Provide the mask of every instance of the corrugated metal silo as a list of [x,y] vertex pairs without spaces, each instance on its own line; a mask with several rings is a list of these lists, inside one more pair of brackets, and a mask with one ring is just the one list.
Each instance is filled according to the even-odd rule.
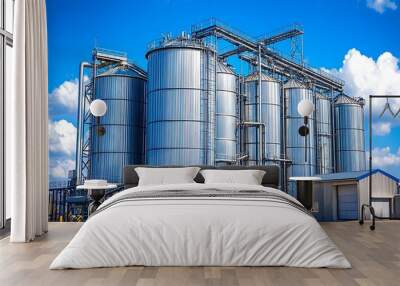
[[[265,124],[265,145],[264,154],[267,164],[274,163],[273,159],[279,159],[281,154],[281,86],[278,81],[262,73],[261,78],[261,123]],[[245,103],[245,120],[249,122],[257,122],[257,104],[259,89],[259,77],[258,73],[254,73],[245,78],[245,89],[247,97]],[[245,134],[245,148],[250,158],[246,161],[248,165],[257,165],[257,144],[258,140],[256,127],[247,127]]]
[[183,165],[204,164],[213,165],[215,161],[215,52],[199,41],[181,37],[181,38],[165,40],[152,47],[148,52],[146,56],[148,60],[148,78],[146,136],[146,163],[154,165]]
[[217,164],[225,164],[234,163],[236,159],[236,140],[237,118],[237,77],[233,71],[227,66],[224,63],[218,62],[217,67],[216,109],[216,141],[215,145],[216,149],[215,154]]
[[291,165],[288,169],[288,176],[310,176],[316,174],[316,146],[315,121],[315,114],[311,114],[308,122],[309,130],[309,134],[307,137],[307,162],[305,155],[305,138],[299,135],[298,131],[301,126],[304,125],[304,119],[298,112],[297,108],[300,101],[304,99],[307,99],[311,101],[315,104],[315,97],[312,90],[300,83],[294,80],[290,80],[284,85],[286,112],[286,132],[287,130],[286,139],[286,147],[288,159],[292,161]]
[[96,126],[93,125],[91,145],[91,177],[98,179],[105,179],[111,182],[122,183],[123,166],[130,164],[138,164],[143,163],[144,155],[144,100],[146,85],[146,79],[141,76],[133,70],[124,66],[118,66],[96,77],[95,83],[95,94],[94,99],[101,99],[105,101],[107,105],[107,112],[100,120],[100,124],[105,127],[106,132],[103,136],[99,136],[96,131]]
[[332,105],[331,98],[324,96],[320,94],[316,94],[316,116],[317,138],[317,174],[325,174],[334,172],[333,151],[333,138],[332,109]]
[[363,109],[364,103],[364,99],[355,99],[344,95],[340,95],[335,100],[335,117],[336,151],[336,160],[337,172],[357,171],[366,170],[364,136],[364,113]]

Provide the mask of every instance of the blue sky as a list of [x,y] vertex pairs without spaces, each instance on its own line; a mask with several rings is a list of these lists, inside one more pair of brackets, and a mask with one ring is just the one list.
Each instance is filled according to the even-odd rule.
[[[73,165],[73,140],[76,117],[74,106],[79,63],[83,60],[89,60],[94,46],[127,52],[130,59],[146,69],[145,51],[148,43],[166,33],[170,32],[177,34],[184,30],[189,32],[192,25],[214,17],[248,34],[255,36],[261,35],[296,22],[304,26],[304,52],[307,63],[318,68],[324,68],[350,82],[347,92],[361,96],[371,92],[400,93],[400,72],[397,60],[400,56],[400,41],[399,37],[400,15],[399,0],[347,0],[325,1],[321,0],[291,1],[253,1],[249,2],[239,1],[200,1],[184,0],[180,1],[168,0],[153,1],[103,0],[47,0],[49,60],[49,94],[51,126],[50,131],[51,163],[55,175],[61,175],[64,169]],[[400,134],[399,119],[376,121],[376,134],[374,144],[379,158],[383,157],[388,160],[376,163],[400,177]]]

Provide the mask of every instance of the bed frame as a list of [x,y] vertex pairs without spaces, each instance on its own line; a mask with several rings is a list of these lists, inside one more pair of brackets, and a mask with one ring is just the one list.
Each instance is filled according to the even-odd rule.
[[[231,170],[260,170],[267,171],[263,178],[262,183],[263,186],[275,188],[279,189],[280,182],[279,178],[279,174],[280,168],[274,165],[268,165],[266,166],[220,166],[216,167],[212,166],[196,166],[202,169],[208,169]],[[160,166],[138,165],[128,165],[124,167],[123,179],[124,187],[125,189],[135,187],[138,185],[139,178],[135,170],[136,167],[147,167],[156,168],[160,167],[167,168],[176,168],[182,166]],[[204,177],[199,173],[194,180],[198,183],[204,183]]]

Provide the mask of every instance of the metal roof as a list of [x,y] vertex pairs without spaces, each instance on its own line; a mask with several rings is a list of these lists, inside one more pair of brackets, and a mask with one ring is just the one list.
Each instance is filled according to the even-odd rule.
[[233,70],[226,64],[222,62],[218,61],[217,68],[217,73],[222,73],[233,74],[233,75],[235,74]]
[[185,35],[174,38],[170,37],[165,37],[159,40],[152,41],[148,46],[148,50],[145,56],[147,59],[149,55],[149,54],[156,50],[160,49],[175,48],[184,48],[203,49],[214,50],[214,46],[210,43],[206,43],[199,39],[192,38],[191,39],[189,35]]
[[[321,181],[333,181],[352,180],[359,181],[371,175],[368,169],[364,171],[344,172],[327,174],[319,175],[315,175],[321,178]],[[378,173],[380,173],[385,176],[397,182],[400,182],[400,179],[380,169],[373,169],[372,171],[372,175]]]
[[118,76],[137,77],[144,77],[138,73],[138,72],[127,66],[121,65],[117,65],[119,66],[114,67],[99,75],[100,76]]
[[293,79],[290,79],[290,80],[286,82],[283,86],[285,89],[292,88],[301,88],[303,89],[307,87],[303,84]]
[[335,104],[353,104],[364,105],[365,102],[364,99],[360,98],[353,98],[347,95],[343,94],[341,94],[335,98]]
[[[246,77],[245,81],[247,82],[252,81],[257,81],[259,79],[258,72],[255,72]],[[261,80],[264,81],[269,81],[278,82],[277,80],[263,73],[261,75]]]
[[318,99],[330,100],[331,99],[327,96],[320,94],[322,93],[316,92],[315,94],[317,99]]

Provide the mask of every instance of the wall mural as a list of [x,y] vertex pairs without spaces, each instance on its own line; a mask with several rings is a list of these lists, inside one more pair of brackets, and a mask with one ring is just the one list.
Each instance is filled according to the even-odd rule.
[[[49,178],[55,205],[65,206],[70,194],[81,195],[83,191],[75,191],[75,184],[82,184],[89,179],[123,184],[123,166],[132,164],[163,165],[238,165],[242,166],[277,165],[281,171],[280,188],[296,197],[296,183],[289,178],[367,171],[368,114],[366,103],[370,93],[400,93],[400,70],[397,56],[389,52],[398,50],[398,44],[382,43],[382,53],[378,54],[365,43],[353,46],[352,37],[330,43],[328,53],[322,52],[327,47],[315,33],[322,32],[321,25],[330,25],[332,33],[344,33],[331,23],[319,22],[319,18],[288,15],[285,19],[274,13],[265,20],[261,10],[253,11],[251,17],[229,17],[225,8],[228,2],[219,1],[213,11],[218,20],[202,4],[193,14],[193,7],[187,7],[185,1],[163,1],[150,8],[152,0],[133,3],[127,1],[120,5],[106,3],[107,10],[89,14],[80,11],[90,11],[98,2],[89,0],[72,5],[67,1],[48,1],[49,45],[49,147],[50,153]],[[394,120],[400,118],[400,108],[393,100],[374,106],[373,134],[380,137],[373,151],[374,167],[382,169],[396,176],[400,176],[400,147],[397,141],[400,129]],[[152,18],[151,26],[138,27],[124,22],[132,17],[130,11],[141,11],[135,17],[135,23],[147,23]],[[279,0],[272,3],[259,3],[261,8],[286,11]],[[85,32],[65,24],[66,19],[74,19],[73,24],[84,27],[95,22]],[[366,13],[376,13],[367,7],[352,7],[351,18],[361,9]],[[171,21],[172,13],[186,14],[187,21]],[[299,103],[309,101],[310,113],[305,116]],[[304,4],[308,14],[319,13],[314,5]],[[388,19],[380,28],[396,27]],[[58,221],[61,217],[55,211],[51,218]],[[382,36],[369,31],[368,38]],[[103,20],[110,17],[114,20],[107,24]],[[348,34],[360,32],[350,24],[354,29]],[[338,56],[335,51],[347,51]],[[374,32],[377,27],[368,23]]]

